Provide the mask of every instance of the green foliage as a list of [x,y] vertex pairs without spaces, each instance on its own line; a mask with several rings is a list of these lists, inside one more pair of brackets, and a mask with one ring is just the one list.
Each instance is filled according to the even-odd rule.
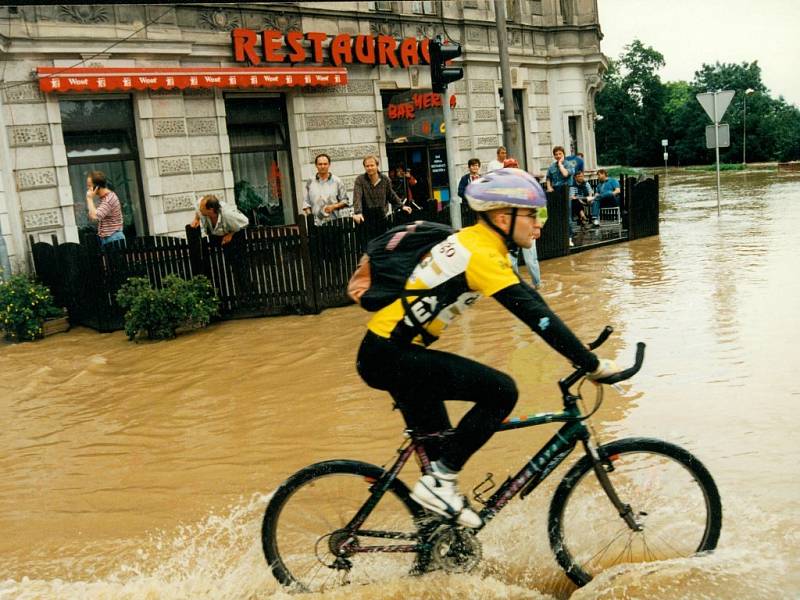
[[[745,165],[738,163],[720,163],[720,171],[734,171],[745,170]],[[686,168],[687,171],[716,171],[716,164],[712,165],[706,166],[695,166]]]
[[605,118],[596,125],[596,137],[601,163],[608,164],[646,165],[658,164],[662,150],[660,143],[665,119],[663,110],[668,91],[655,71],[664,65],[664,57],[651,47],[645,46],[638,40],[634,40],[617,61],[611,61],[606,77],[606,85],[596,98],[596,111]]
[[788,161],[800,159],[800,109],[781,98],[773,99],[761,79],[761,69],[757,62],[702,64],[690,84],[684,81],[661,83],[657,71],[664,63],[662,54],[635,39],[617,60],[610,61],[603,89],[597,94],[595,102],[597,113],[605,117],[595,126],[599,163],[639,166],[658,166],[663,164],[661,139],[669,139],[670,165],[707,164],[714,162],[715,151],[705,148],[705,128],[712,123],[696,99],[698,93],[728,89],[737,92],[722,119],[730,128],[731,146],[720,150],[720,161],[733,164],[743,162],[746,130],[746,162]]
[[19,274],[11,277],[5,282],[0,281],[0,327],[4,332],[6,339],[13,341],[28,341],[43,337],[43,324],[46,319],[63,316],[63,310],[56,307],[49,289],[26,274]]
[[137,277],[129,278],[126,284],[121,287],[116,296],[120,306],[125,309],[125,331],[131,341],[144,332],[150,339],[167,339],[175,337],[177,328],[182,326],[201,327],[207,326],[211,317],[218,312],[219,301],[210,282],[205,276],[199,275],[187,281],[174,275],[168,275],[163,280],[161,289],[153,289],[147,278]]

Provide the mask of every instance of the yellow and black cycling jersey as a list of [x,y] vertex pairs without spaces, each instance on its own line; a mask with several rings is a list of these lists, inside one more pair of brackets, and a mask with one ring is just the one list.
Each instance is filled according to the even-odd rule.
[[402,343],[429,344],[439,337],[449,324],[483,295],[493,297],[540,336],[552,347],[574,363],[591,370],[597,367],[597,359],[550,309],[536,290],[522,282],[512,267],[508,251],[503,240],[485,224],[480,221],[475,225],[461,230],[434,246],[414,270],[406,283],[405,297],[397,300],[377,312],[368,323],[368,329],[378,336]]
[[[420,326],[435,339],[447,326],[482,295],[490,296],[502,289],[521,282],[512,268],[507,249],[503,241],[486,226],[480,223],[453,234],[432,248],[430,252],[416,267],[406,282],[408,314],[400,298],[376,313],[369,323],[368,328],[381,337],[423,343]],[[423,293],[415,296],[416,289]]]

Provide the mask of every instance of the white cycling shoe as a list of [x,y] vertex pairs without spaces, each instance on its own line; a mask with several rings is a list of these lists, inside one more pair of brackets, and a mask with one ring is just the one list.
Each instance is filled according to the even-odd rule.
[[451,477],[440,475],[427,474],[422,476],[415,486],[410,496],[415,501],[426,509],[446,517],[455,519],[458,524],[470,528],[478,528],[484,523],[479,515],[469,506],[464,496],[460,494],[457,488],[455,474]]

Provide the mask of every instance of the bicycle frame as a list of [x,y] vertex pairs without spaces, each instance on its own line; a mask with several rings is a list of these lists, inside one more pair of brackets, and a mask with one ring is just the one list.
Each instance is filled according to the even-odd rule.
[[[636,521],[629,506],[621,501],[608,478],[606,461],[590,443],[590,433],[583,421],[590,415],[583,415],[577,405],[581,398],[571,393],[570,388],[587,374],[579,368],[558,382],[564,405],[563,412],[545,413],[505,420],[498,428],[498,432],[558,422],[565,423],[555,434],[513,477],[509,477],[487,501],[479,514],[484,523],[474,531],[480,530],[501,511],[504,506],[520,492],[522,499],[533,491],[540,483],[562,463],[580,440],[593,464],[594,470],[602,487],[622,518],[631,529],[639,531],[642,527]],[[423,473],[430,473],[431,466],[422,444],[425,439],[446,435],[442,432],[420,436],[406,430],[411,442],[398,450],[399,455],[392,467],[373,483],[370,496],[360,510],[341,531],[349,535],[330,547],[337,555],[376,552],[418,552],[425,547],[418,545],[372,546],[360,547],[354,536],[407,540],[419,540],[421,535],[396,532],[363,530],[359,529],[374,508],[393,483],[412,454],[417,453]],[[638,342],[634,366],[602,381],[609,385],[629,378],[640,370],[644,356],[644,343]],[[614,330],[607,326],[597,339],[588,345],[591,350],[603,343]],[[421,509],[414,517],[419,517],[425,512]]]
[[[589,454],[589,432],[581,419],[582,415],[577,406],[578,397],[568,393],[568,388],[573,382],[568,378],[560,383],[564,392],[565,411],[555,413],[543,413],[525,417],[508,419],[498,427],[499,432],[557,422],[565,422],[559,430],[519,471],[514,477],[509,477],[491,497],[479,513],[484,523],[477,531],[496,516],[509,501],[522,491],[522,499],[535,489],[572,451],[578,441],[583,441]],[[379,479],[373,483],[371,496],[344,529],[360,536],[386,539],[417,540],[420,535],[397,532],[364,530],[359,528],[392,484],[411,456],[416,453],[423,472],[430,472],[430,463],[421,442],[431,437],[437,437],[443,434],[413,435],[408,429],[406,433],[411,439],[410,443],[398,450],[399,456],[390,469]],[[419,545],[365,546],[351,545],[352,538],[346,540],[336,549],[341,552],[356,553],[397,552],[417,552],[421,549]]]

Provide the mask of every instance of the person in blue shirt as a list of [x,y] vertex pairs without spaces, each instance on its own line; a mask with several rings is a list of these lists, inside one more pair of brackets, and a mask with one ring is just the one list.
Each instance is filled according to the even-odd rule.
[[565,152],[563,146],[554,146],[553,151],[554,161],[547,170],[546,178],[547,190],[549,192],[563,187],[567,187],[571,185],[574,172],[565,162]]
[[619,181],[614,178],[610,178],[606,169],[598,169],[597,174],[598,178],[597,195],[591,207],[593,222],[594,227],[599,227],[599,216],[601,207],[619,207],[621,190]]
[[585,169],[585,165],[583,157],[581,153],[576,153],[565,157],[564,162],[568,169],[572,171],[573,175],[573,184],[574,182],[574,176],[579,172],[583,172]]
[[593,204],[594,194],[592,189],[589,183],[585,181],[585,177],[583,171],[579,171],[575,173],[573,185],[570,188],[569,194],[570,200],[570,213],[571,215],[569,227],[570,239],[570,246],[574,245],[573,238],[578,223],[582,226],[588,222],[587,209]]

